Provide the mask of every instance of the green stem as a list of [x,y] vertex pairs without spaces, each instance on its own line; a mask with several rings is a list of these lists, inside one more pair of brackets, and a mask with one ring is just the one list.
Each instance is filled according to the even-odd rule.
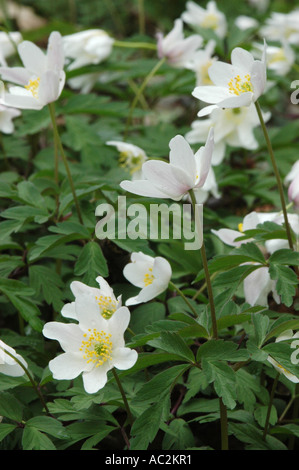
[[124,391],[117,373],[116,372],[114,367],[112,370],[112,371],[117,384],[121,393],[125,408],[126,408],[128,418],[131,425],[132,427],[133,423],[133,417],[131,413],[129,405]]
[[188,299],[184,294],[174,283],[170,281],[169,284],[182,298],[185,302],[192,312],[195,318],[199,317],[196,311],[192,305],[189,301]]
[[[202,261],[205,274],[205,278],[207,286],[209,300],[211,313],[212,324],[213,338],[218,340],[218,334],[216,314],[213,294],[210,274],[209,273],[208,265],[205,248],[204,240],[200,249],[201,253]],[[194,214],[196,215],[196,200],[193,189],[192,188],[189,192],[193,208]],[[199,222],[195,216],[196,229],[199,237],[201,233],[202,228],[199,226]]]
[[228,424],[227,413],[227,409],[223,402],[222,398],[220,396],[219,400],[220,410],[221,434],[221,450],[229,450],[228,441]]
[[1,349],[17,363],[24,371],[32,385],[38,396],[42,404],[45,409],[47,414],[49,414],[50,413],[48,408],[45,402],[42,394],[28,370],[20,360],[11,353],[6,350],[6,349],[1,347]]
[[[76,208],[79,220],[83,226],[83,220],[78,200],[76,194],[74,185],[72,177],[67,160],[57,127],[55,115],[55,108],[54,101],[48,105],[49,107],[50,114],[53,128],[54,138],[59,149],[67,174],[72,193]],[[55,159],[57,159],[57,155],[55,151]],[[56,162],[55,165],[56,168]]]
[[128,48],[137,49],[142,49],[157,50],[157,45],[153,43],[139,42],[134,42],[124,41],[114,40],[113,46],[118,47]]
[[261,109],[257,100],[255,105],[258,115],[263,132],[266,142],[271,161],[275,175],[281,202],[282,210],[284,217],[285,224],[287,235],[289,245],[290,249],[294,250],[291,231],[288,219],[287,211],[284,194],[282,182],[280,176],[279,170],[277,166],[270,138],[263,118]]
[[264,430],[263,435],[263,439],[265,442],[267,434],[268,430],[270,417],[271,413],[272,406],[276,388],[279,380],[280,374],[279,372],[276,376],[272,386],[269,403],[267,413]]
[[138,4],[138,10],[139,28],[139,34],[142,35],[145,33],[145,19],[144,4],[144,0],[137,0]]
[[130,107],[129,115],[127,121],[125,131],[125,139],[132,120],[133,113],[137,103],[139,101],[140,97],[142,94],[148,83],[153,77],[164,63],[166,59],[164,56],[153,68],[145,78],[141,86],[138,90],[132,103]]

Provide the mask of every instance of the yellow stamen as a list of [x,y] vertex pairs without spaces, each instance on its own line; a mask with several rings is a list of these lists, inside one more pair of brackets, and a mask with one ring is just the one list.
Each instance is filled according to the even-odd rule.
[[[91,330],[89,329],[90,334],[87,340],[83,340],[81,346],[79,350],[83,352],[83,358],[87,360],[87,364],[91,362],[96,364],[96,368],[104,364],[103,363],[112,358],[112,343],[110,340],[112,334],[107,334],[103,331],[100,332],[95,329]],[[87,337],[87,333],[82,336]]]
[[25,85],[25,89],[26,89],[31,92],[34,98],[37,98],[38,96],[38,89],[40,81],[40,79],[39,77],[34,80],[29,80],[29,81],[28,85]]
[[132,174],[141,169],[144,159],[142,155],[132,155],[132,153],[128,151],[124,151],[120,153],[119,162],[120,160],[120,166],[122,167],[126,167],[130,170],[130,174]]
[[105,296],[101,295],[102,296],[96,297],[97,302],[100,308],[100,312],[102,316],[106,319],[109,319],[117,309],[117,302],[109,296]]
[[242,234],[243,232],[243,223],[239,223],[238,225],[238,229]]
[[252,84],[251,82],[251,78],[249,74],[246,74],[243,80],[241,79],[240,75],[238,75],[232,79],[231,80],[228,84],[230,93],[237,95],[240,95],[241,93],[248,92],[252,92],[253,90]]
[[152,273],[152,268],[149,268],[149,272],[145,274],[143,282],[144,282],[145,286],[145,287],[151,284],[152,284],[152,283],[154,279],[154,275]]
[[218,25],[219,25],[219,21],[218,17],[214,14],[212,13],[210,13],[206,15],[200,25],[203,28],[209,28],[214,30],[217,29]]

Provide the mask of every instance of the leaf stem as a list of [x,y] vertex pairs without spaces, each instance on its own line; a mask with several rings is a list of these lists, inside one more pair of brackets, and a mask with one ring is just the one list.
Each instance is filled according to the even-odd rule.
[[285,224],[288,241],[290,249],[294,250],[291,231],[288,219],[287,211],[284,194],[283,187],[279,171],[275,158],[270,138],[263,118],[261,109],[257,100],[255,105],[258,115],[263,132],[266,142],[271,161],[275,175],[281,202],[282,210],[284,217]]
[[132,427],[133,423],[133,417],[131,413],[129,405],[127,400],[126,395],[123,388],[117,373],[116,374],[115,368],[112,368],[112,371],[117,384],[121,393],[125,408],[126,408],[128,418],[131,425]]
[[188,299],[180,289],[171,281],[170,280],[169,284],[182,298],[185,302],[192,312],[195,318],[199,317],[196,311],[192,305],[189,301]]
[[[56,144],[59,149],[67,174],[72,193],[80,223],[83,225],[83,220],[81,212],[74,185],[72,177],[64,150],[57,127],[55,115],[55,107],[54,102],[48,104],[50,113],[53,129],[55,144],[55,148],[56,150]],[[58,164],[56,161],[58,157],[58,153],[55,151],[55,169]]]

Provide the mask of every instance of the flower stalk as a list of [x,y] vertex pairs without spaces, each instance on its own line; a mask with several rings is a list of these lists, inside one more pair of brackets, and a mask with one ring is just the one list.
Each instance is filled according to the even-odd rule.
[[120,380],[116,371],[115,372],[115,368],[112,368],[112,372],[114,376],[116,382],[121,393],[125,408],[126,408],[128,419],[130,423],[131,427],[133,424],[133,419],[126,395],[123,388]]

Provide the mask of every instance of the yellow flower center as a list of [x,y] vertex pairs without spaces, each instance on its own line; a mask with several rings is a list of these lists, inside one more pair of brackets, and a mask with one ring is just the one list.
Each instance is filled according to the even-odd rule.
[[282,61],[286,60],[286,57],[283,49],[281,47],[276,53],[272,55],[272,58],[270,55],[269,64],[269,65],[273,64],[273,63]]
[[211,13],[210,13],[208,14],[207,14],[201,23],[200,26],[204,28],[209,28],[214,30],[218,27],[219,23],[219,19],[218,18],[215,14]]
[[105,296],[101,295],[102,296],[96,297],[97,302],[100,308],[100,312],[102,316],[106,319],[109,319],[117,309],[117,302],[109,296]]
[[238,75],[229,81],[228,85],[230,93],[237,95],[240,95],[241,93],[248,92],[252,92],[253,88],[251,82],[251,78],[249,74],[248,74],[243,78],[245,79],[241,79],[240,75]]
[[243,223],[239,223],[238,225],[238,229],[242,234],[243,232]]
[[214,61],[210,60],[200,67],[201,79],[201,83],[204,85],[208,85],[212,84],[212,82],[209,76],[208,71],[213,62]]
[[152,283],[154,279],[154,275],[152,273],[152,268],[149,268],[148,273],[145,274],[143,282],[144,282],[145,286],[145,287],[152,284]]
[[120,166],[122,167],[126,167],[130,170],[130,174],[136,173],[135,172],[140,170],[142,166],[144,160],[142,155],[132,155],[132,153],[128,151],[124,151],[120,153],[119,162],[120,160]]
[[28,85],[25,85],[25,89],[26,89],[31,92],[34,98],[37,98],[38,96],[38,89],[40,81],[40,79],[39,77],[34,80],[29,80],[29,81]]
[[112,349],[111,334],[107,334],[103,331],[98,332],[95,328],[94,330],[89,329],[89,337],[86,332],[83,336],[88,339],[82,341],[81,346],[79,350],[83,352],[83,358],[87,360],[87,363],[93,362],[98,367],[108,360],[111,360],[112,356]]

